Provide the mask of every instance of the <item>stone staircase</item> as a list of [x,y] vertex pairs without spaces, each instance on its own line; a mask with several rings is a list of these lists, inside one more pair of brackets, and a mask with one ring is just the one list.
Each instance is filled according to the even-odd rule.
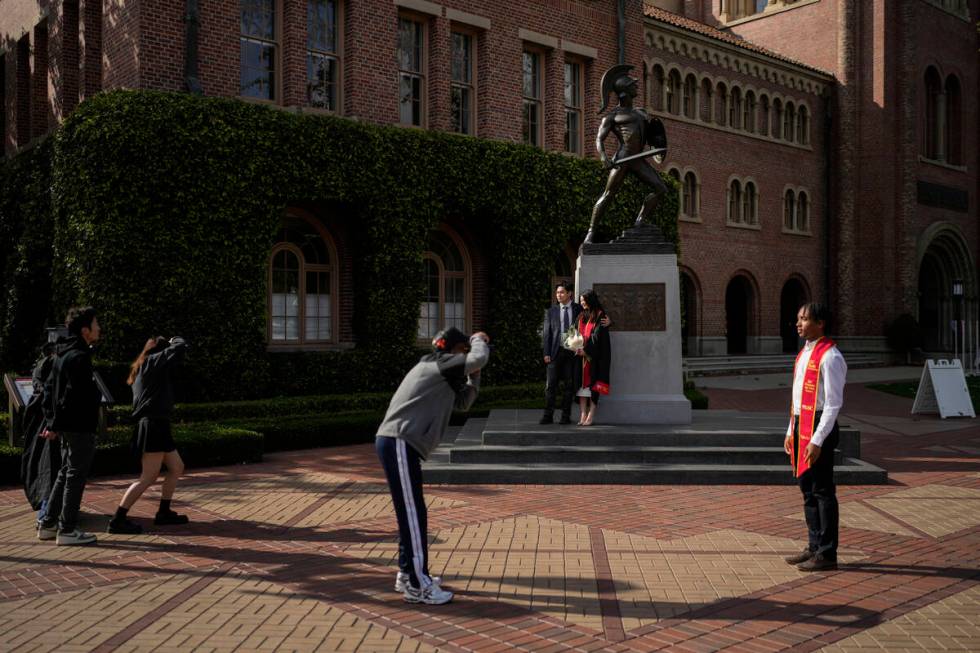
[[[795,355],[782,354],[780,355],[755,355],[688,357],[683,359],[685,377],[773,373],[782,372],[791,373]],[[873,354],[847,353],[846,358],[849,369],[883,366],[881,358]]]
[[[728,411],[695,411],[694,424],[683,426],[537,425],[540,410],[494,409],[487,419],[469,419],[451,442],[444,442],[422,466],[427,483],[470,484],[746,484],[779,485],[796,483],[782,445],[786,427],[786,415]],[[835,476],[839,484],[887,484],[887,471],[860,460],[860,432],[842,427],[841,442],[835,454]]]

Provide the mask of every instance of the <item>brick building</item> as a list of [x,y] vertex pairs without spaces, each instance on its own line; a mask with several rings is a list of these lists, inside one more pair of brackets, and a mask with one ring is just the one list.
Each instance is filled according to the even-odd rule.
[[[974,25],[980,0],[795,0],[625,0],[621,24],[618,0],[545,0],[499,3],[453,0],[268,0],[94,3],[90,0],[0,0],[0,133],[7,156],[49,133],[80,101],[105,88],[192,90],[306,112],[328,112],[371,122],[459,132],[589,156],[599,117],[594,112],[599,76],[620,57],[636,65],[647,106],[665,119],[672,147],[663,168],[682,182],[681,239],[688,354],[769,353],[795,348],[792,313],[803,299],[829,297],[838,310],[845,348],[880,349],[884,323],[908,311],[926,326],[932,349],[949,348],[946,325],[956,309],[952,281],[961,281],[964,296],[975,306],[977,233],[977,35]],[[284,220],[281,242],[270,256],[269,346],[292,349],[343,346],[352,342],[349,266],[342,223],[297,207]],[[487,272],[479,241],[449,220],[432,238],[427,260],[430,294],[420,310],[420,338],[447,322],[474,329],[485,320]],[[556,253],[556,279],[569,275],[577,242]]]

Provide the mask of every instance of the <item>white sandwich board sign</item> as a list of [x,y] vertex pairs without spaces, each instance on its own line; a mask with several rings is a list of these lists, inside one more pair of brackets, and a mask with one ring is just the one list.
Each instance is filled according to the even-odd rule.
[[941,418],[954,417],[976,417],[960,360],[926,360],[912,409],[912,414],[939,414]]

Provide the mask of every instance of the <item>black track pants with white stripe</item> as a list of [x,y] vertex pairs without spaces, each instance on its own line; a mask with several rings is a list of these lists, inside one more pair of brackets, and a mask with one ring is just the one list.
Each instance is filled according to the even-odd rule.
[[422,588],[432,584],[428,569],[427,516],[422,487],[423,483],[419,454],[403,440],[379,435],[376,439],[376,449],[387,479],[397,518],[399,531],[399,569],[409,575],[411,587]]

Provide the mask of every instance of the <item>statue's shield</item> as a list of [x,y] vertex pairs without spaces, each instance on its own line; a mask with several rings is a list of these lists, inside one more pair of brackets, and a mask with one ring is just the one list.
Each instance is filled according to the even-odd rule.
[[667,148],[667,137],[664,125],[659,118],[653,117],[647,121],[645,133],[646,144],[655,148]]

